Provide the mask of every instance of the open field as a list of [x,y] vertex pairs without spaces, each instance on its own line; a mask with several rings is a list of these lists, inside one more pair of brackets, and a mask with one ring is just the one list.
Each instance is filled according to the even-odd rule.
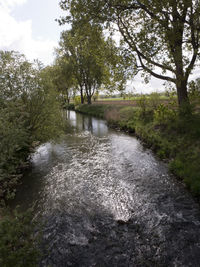
[[[113,98],[114,99],[109,99],[97,100],[92,104],[100,104],[113,105],[130,106],[138,106],[138,102],[140,101],[140,98],[139,98],[132,100],[121,100]],[[169,103],[170,99],[168,98],[161,98],[159,99],[160,103],[164,103],[165,104]],[[148,98],[147,99],[148,101]]]
[[[136,101],[141,99],[144,95],[137,95],[139,96],[125,97],[126,98],[120,97],[113,97],[103,98],[99,97],[96,101],[127,101],[134,100]],[[161,99],[167,100],[170,98],[165,95],[159,95],[160,100]],[[145,95],[145,96],[147,99],[151,97],[151,95]]]

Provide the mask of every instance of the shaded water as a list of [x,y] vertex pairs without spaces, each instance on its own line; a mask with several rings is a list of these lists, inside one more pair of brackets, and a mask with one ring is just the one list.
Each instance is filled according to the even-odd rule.
[[45,220],[45,225],[43,230],[45,255],[42,260],[41,266],[78,266],[82,267],[97,266],[114,266],[200,266],[200,217],[199,206],[185,189],[183,185],[168,173],[166,165],[156,159],[150,150],[144,148],[136,138],[119,132],[109,130],[104,121],[70,111],[67,115],[70,124],[76,127],[63,138],[62,142],[55,144],[48,143],[39,147],[32,157],[32,165],[25,175],[24,184],[18,193],[15,204],[20,204],[24,209],[31,205],[37,200],[35,211],[35,215],[41,214]]

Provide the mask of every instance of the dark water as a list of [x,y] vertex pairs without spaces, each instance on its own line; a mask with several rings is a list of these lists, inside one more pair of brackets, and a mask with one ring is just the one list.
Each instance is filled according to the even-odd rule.
[[119,132],[109,130],[104,121],[71,112],[67,112],[68,119],[75,128],[57,144],[47,144],[40,146],[32,158],[32,167],[26,172],[24,184],[17,196],[15,204],[19,204],[25,209],[30,206],[37,200],[35,211],[35,216],[41,215],[45,220],[43,234],[45,255],[41,262],[41,266],[51,266],[55,267],[66,266],[88,267],[96,266],[101,267],[142,266],[200,266],[200,213],[199,206],[185,189],[167,170],[165,164],[156,159],[150,150],[144,148],[136,138]]

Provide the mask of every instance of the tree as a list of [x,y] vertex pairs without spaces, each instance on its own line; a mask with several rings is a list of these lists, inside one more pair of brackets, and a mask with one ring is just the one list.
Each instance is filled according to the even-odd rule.
[[200,4],[199,0],[151,0],[107,0],[94,1],[86,0],[63,0],[59,2],[61,7],[64,10],[70,11],[70,15],[61,19],[59,23],[64,23],[76,20],[76,21],[87,20],[94,21],[100,23],[106,23],[109,25],[116,24],[123,38],[125,47],[128,47],[135,57],[134,64],[139,68],[149,75],[153,76],[162,80],[172,82],[176,87],[180,112],[184,106],[189,104],[187,85],[189,77],[194,67],[199,55],[200,20],[199,18]]
[[117,83],[116,75],[114,74],[118,73],[119,77],[119,70],[117,71],[117,67],[119,64],[121,56],[117,54],[117,49],[111,39],[105,40],[102,29],[99,25],[93,25],[89,23],[82,23],[80,24],[74,23],[71,30],[62,32],[60,43],[60,47],[58,50],[58,54],[60,58],[64,58],[68,65],[68,69],[71,69],[71,74],[77,82],[79,89],[81,97],[81,103],[85,102],[84,101],[84,95],[86,96],[88,104],[91,104],[91,99],[95,92],[99,90],[102,85],[107,86],[112,86]]
[[49,72],[51,79],[56,90],[59,94],[61,97],[64,104],[69,104],[71,99],[74,95],[76,91],[77,85],[78,87],[77,82],[73,75],[72,70],[69,63],[64,56],[59,57],[61,56],[58,55],[56,59],[54,64],[51,66],[46,67],[46,71]]
[[37,62],[33,64],[27,61],[25,56],[13,51],[9,52],[0,51],[0,199],[13,197],[13,187],[15,186],[20,175],[16,174],[17,169],[24,164],[30,152],[30,148],[35,141],[45,142],[59,135],[62,129],[62,115],[56,92],[52,83],[51,76],[47,73],[45,69],[41,68],[41,64]]

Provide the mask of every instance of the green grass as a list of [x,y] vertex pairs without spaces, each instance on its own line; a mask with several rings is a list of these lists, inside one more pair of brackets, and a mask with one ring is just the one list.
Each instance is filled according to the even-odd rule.
[[[96,100],[97,102],[100,101],[117,101],[132,100],[136,100],[136,101],[141,99],[142,96],[136,96],[134,97],[124,97],[126,98],[120,97],[116,98],[112,97],[106,98],[99,98]],[[164,95],[161,95],[159,96],[160,100],[170,100],[170,98]],[[148,99],[152,96],[150,95],[146,95],[148,96],[144,96]],[[175,99],[178,97],[174,96]]]
[[100,118],[104,118],[105,114],[106,111],[109,110],[110,107],[106,105],[90,105],[84,104],[82,105],[77,106],[76,105],[75,110],[81,113],[90,115],[95,116]]
[[[100,98],[97,100],[95,101],[116,101],[125,100],[121,97],[117,98],[113,98],[111,97],[109,98]],[[126,100],[128,100],[127,97]]]

